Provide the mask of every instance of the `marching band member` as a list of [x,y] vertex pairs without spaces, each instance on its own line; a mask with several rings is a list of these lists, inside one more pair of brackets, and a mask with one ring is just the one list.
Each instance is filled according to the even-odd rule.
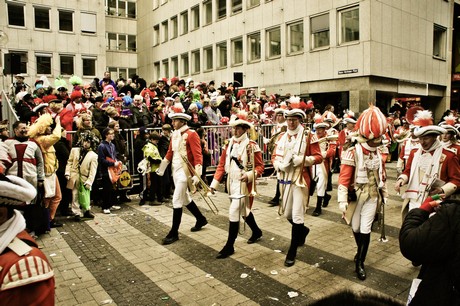
[[316,207],[312,215],[317,216],[321,215],[322,211],[321,207],[327,207],[331,198],[331,195],[327,194],[328,177],[328,173],[331,173],[332,164],[336,151],[336,141],[327,141],[327,130],[330,126],[329,123],[324,122],[322,116],[318,115],[315,118],[315,122],[314,127],[316,131],[316,137],[318,140],[323,160],[323,162],[319,164],[315,164],[313,167],[314,178],[317,179],[316,189],[317,195],[317,200]]
[[415,126],[411,126],[409,133],[409,137],[404,138],[402,142],[401,148],[399,153],[397,165],[396,167],[398,174],[401,174],[405,167],[409,158],[411,151],[420,147],[419,139],[418,138],[414,133]]
[[446,129],[447,133],[440,135],[442,147],[452,150],[458,156],[456,157],[460,159],[460,144],[458,144],[457,137],[459,137],[460,136],[460,132],[459,131],[455,126],[457,120],[455,116],[449,115],[451,116],[448,116],[444,117],[444,121],[439,125],[443,128]]
[[184,108],[176,106],[172,108],[173,112],[168,115],[172,122],[174,129],[168,150],[157,171],[158,176],[163,176],[168,164],[172,162],[172,175],[174,182],[175,188],[172,201],[173,207],[173,217],[171,230],[163,240],[163,244],[166,245],[173,243],[179,239],[178,231],[180,226],[183,208],[184,204],[196,219],[196,224],[191,229],[192,233],[201,230],[208,222],[190,196],[188,189],[189,181],[196,186],[202,173],[202,151],[198,134],[187,126],[187,122],[191,119],[191,116],[184,113]]
[[[230,126],[234,126],[234,134],[227,145],[222,154],[212,182],[210,188],[213,193],[227,172],[227,187],[230,197],[235,196],[231,201],[229,211],[229,229],[227,242],[217,256],[218,259],[226,258],[234,253],[234,242],[238,235],[239,219],[241,213],[245,221],[252,230],[252,234],[247,243],[250,244],[254,243],[262,237],[262,232],[258,226],[251,211],[254,197],[251,193],[256,191],[251,189],[255,184],[255,180],[263,174],[264,166],[261,150],[255,141],[249,139],[247,131],[253,127],[253,124],[248,121],[246,112],[240,112],[237,119],[230,122]],[[243,205],[245,211],[241,211],[240,205]],[[242,199],[237,197],[245,195]],[[248,169],[249,164],[251,169]]]
[[420,148],[411,152],[405,168],[401,175],[397,179],[395,186],[395,191],[400,192],[400,187],[406,184],[409,185],[402,197],[404,200],[402,207],[402,212],[403,220],[409,210],[420,207],[428,195],[441,194],[445,194],[445,199],[454,193],[460,184],[460,166],[458,158],[453,152],[448,149],[443,148],[441,142],[437,139],[438,135],[446,133],[445,129],[439,126],[433,125],[432,113],[426,110],[420,111],[416,113],[413,123],[416,127],[413,134],[418,137],[420,142]]
[[299,102],[290,100],[292,108],[283,114],[287,120],[287,132],[281,134],[276,145],[272,156],[272,160],[275,170],[281,174],[280,186],[282,190],[282,208],[284,208],[284,214],[288,220],[292,224],[291,235],[291,243],[284,264],[289,267],[295,264],[295,260],[297,252],[297,247],[303,245],[310,229],[304,225],[304,217],[307,205],[308,206],[312,173],[310,168],[312,165],[321,163],[323,159],[315,135],[313,135],[300,124],[302,120],[306,118],[306,114],[301,110],[297,108]]
[[353,132],[355,128],[356,120],[354,116],[354,112],[350,111],[347,111],[344,115],[342,121],[345,125],[345,127],[339,132],[337,146],[338,144],[339,156],[341,156],[342,152],[343,151],[347,149],[351,145],[352,133]]
[[[356,127],[358,132],[357,143],[342,153],[342,162],[338,185],[338,201],[340,210],[342,210],[345,221],[351,225],[357,247],[357,253],[355,257],[355,271],[360,280],[366,280],[366,272],[364,267],[364,263],[367,253],[370,241],[371,228],[378,206],[384,204],[384,198],[388,197],[385,184],[386,176],[385,165],[380,148],[382,138],[387,128],[387,122],[385,117],[379,109],[373,105],[366,109],[357,120]],[[348,202],[349,194],[349,190],[353,183],[355,186],[358,201]]]

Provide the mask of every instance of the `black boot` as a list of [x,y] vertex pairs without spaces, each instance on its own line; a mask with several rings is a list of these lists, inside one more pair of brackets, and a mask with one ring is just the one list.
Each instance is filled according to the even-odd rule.
[[332,173],[333,175],[332,171],[329,171],[328,176],[328,180],[326,188],[326,191],[332,191]]
[[358,257],[359,251],[360,253],[361,237],[361,233],[359,233],[353,232],[353,233],[357,247],[358,247],[358,250],[354,257],[354,262],[356,262]]
[[170,231],[167,236],[163,239],[162,244],[164,245],[168,245],[173,243],[178,240],[179,240],[178,233],[179,227],[181,222],[182,212],[182,208],[174,208],[173,211],[173,217],[172,226]]
[[239,222],[229,222],[229,226],[228,239],[225,245],[221,251],[220,251],[216,257],[217,259],[221,259],[226,258],[233,254],[234,254],[234,243],[237,237],[238,233]]
[[251,229],[252,230],[252,234],[250,238],[248,239],[247,243],[250,244],[257,242],[262,236],[262,232],[258,226],[252,213],[251,211],[248,216],[245,219],[245,221]]
[[316,207],[313,213],[312,212],[312,216],[317,216],[321,215],[322,209],[321,210],[323,199],[324,197],[317,196],[317,200]]
[[286,257],[284,264],[285,266],[290,267],[294,265],[295,264],[295,260],[297,253],[297,249],[299,241],[300,235],[304,226],[303,224],[294,224],[292,225],[291,236],[291,244]]
[[323,201],[322,207],[327,207],[332,196],[326,193],[325,194]]
[[298,246],[302,246],[305,245],[307,235],[309,234],[310,229],[302,224],[303,227],[299,236],[298,245]]
[[357,275],[360,280],[365,280],[366,278],[366,273],[364,265],[364,263],[367,253],[370,241],[370,234],[361,234],[361,248],[359,248],[358,259],[357,257],[356,266],[356,271]]
[[271,207],[276,206],[280,205],[279,204],[280,198],[280,190],[279,181],[276,186],[276,193],[273,199],[272,199],[267,203],[269,203]]
[[192,232],[200,231],[204,225],[205,226],[208,223],[207,220],[201,212],[193,200],[185,207],[192,213],[192,214],[196,219],[195,227],[194,225],[191,229]]

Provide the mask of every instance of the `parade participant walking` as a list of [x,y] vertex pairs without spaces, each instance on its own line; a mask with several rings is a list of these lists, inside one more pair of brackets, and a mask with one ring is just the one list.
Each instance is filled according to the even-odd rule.
[[285,111],[284,115],[287,120],[287,132],[281,134],[279,139],[276,144],[272,158],[273,165],[276,171],[280,172],[282,178],[280,183],[282,198],[282,205],[281,210],[292,225],[291,234],[291,243],[284,263],[287,267],[294,265],[297,252],[297,247],[303,245],[310,229],[304,225],[304,216],[309,200],[312,173],[310,166],[321,163],[323,159],[321,153],[318,143],[315,143],[316,136],[313,135],[301,125],[301,120],[305,119],[306,115],[302,110],[298,109],[298,103],[291,103],[292,110]]
[[72,191],[72,211],[75,216],[75,221],[80,221],[82,217],[84,218],[93,219],[94,215],[91,213],[89,203],[80,203],[79,198],[79,192],[80,184],[83,184],[86,189],[91,190],[93,184],[97,173],[98,163],[98,156],[96,152],[99,143],[99,139],[93,132],[88,131],[80,134],[79,140],[74,148],[71,149],[69,158],[65,170],[65,175],[68,181],[66,187]]
[[240,112],[236,120],[230,121],[230,126],[234,127],[234,134],[227,145],[222,154],[212,182],[210,186],[213,193],[222,180],[225,174],[227,174],[227,179],[226,184],[231,201],[229,211],[229,229],[227,242],[216,258],[226,258],[234,253],[234,243],[237,238],[240,218],[241,215],[251,229],[252,234],[247,243],[250,244],[254,243],[262,237],[262,232],[258,226],[251,210],[254,199],[254,194],[255,180],[263,174],[264,166],[261,150],[255,141],[250,140],[247,131],[253,127],[252,123],[247,122],[247,112]]
[[442,146],[445,148],[452,150],[457,156],[460,160],[460,145],[458,142],[458,137],[460,136],[460,132],[459,131],[455,126],[457,123],[457,117],[451,115],[449,116],[444,117],[444,121],[440,123],[441,124],[439,125],[447,131],[446,133],[441,135],[440,138]]
[[199,136],[195,131],[191,130],[187,124],[191,117],[183,112],[183,108],[177,107],[172,107],[175,112],[168,115],[171,119],[174,130],[168,151],[157,170],[158,175],[163,176],[168,165],[172,162],[172,174],[175,187],[172,201],[173,207],[173,217],[171,230],[163,240],[164,245],[173,243],[179,239],[178,231],[181,222],[183,206],[185,206],[193,215],[196,219],[196,223],[191,229],[192,233],[201,230],[208,222],[190,196],[188,188],[193,188],[198,184],[202,171],[202,153]]
[[428,195],[437,194],[445,194],[446,199],[453,194],[460,185],[460,165],[456,154],[448,149],[443,148],[441,142],[437,139],[438,135],[446,133],[445,129],[439,126],[433,125],[432,112],[425,110],[421,111],[417,111],[413,123],[416,127],[413,134],[419,138],[420,148],[411,152],[405,168],[401,175],[397,179],[395,186],[395,191],[400,192],[401,186],[407,184],[408,186],[405,192],[402,196],[404,200],[402,207],[403,220],[408,211],[419,207]]
[[[358,132],[357,143],[352,147],[342,153],[341,167],[338,184],[338,198],[339,208],[343,211],[345,221],[351,225],[357,248],[357,253],[355,257],[355,271],[360,280],[366,280],[366,274],[364,263],[369,248],[370,240],[371,228],[379,205],[383,205],[385,202],[384,198],[388,197],[385,184],[386,178],[386,173],[380,149],[382,138],[387,128],[387,122],[385,117],[381,111],[375,106],[371,106],[364,111],[358,119],[356,124],[356,128]],[[348,198],[349,189],[354,182],[357,195],[357,200],[349,203]]]

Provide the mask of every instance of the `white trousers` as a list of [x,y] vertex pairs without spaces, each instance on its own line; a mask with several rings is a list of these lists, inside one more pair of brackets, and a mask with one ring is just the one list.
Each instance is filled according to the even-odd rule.
[[187,177],[182,167],[177,168],[173,166],[172,172],[173,180],[175,185],[175,189],[173,195],[172,203],[174,208],[181,208],[184,206],[189,204],[192,200],[192,199],[188,191]]
[[[308,199],[307,192],[308,188],[296,186],[294,182],[293,184],[289,184],[285,185],[283,197],[282,205],[285,205],[285,212],[284,214],[287,219],[292,219],[295,224],[303,224],[304,222],[305,209]],[[284,188],[283,184],[280,184],[280,188]]]
[[324,165],[320,164],[321,165],[315,165],[314,168],[314,177],[317,177],[318,179],[316,187],[316,192],[318,197],[324,197],[326,192],[327,184],[328,180],[328,176],[325,169]]
[[374,220],[377,207],[377,198],[369,198],[363,202],[358,202],[357,206],[352,217],[351,224],[353,232],[358,233],[367,234],[371,233],[372,224]]
[[[238,222],[240,217],[240,204],[244,205],[245,209],[244,216],[247,216],[250,212],[249,205],[248,204],[249,199],[248,196],[245,197],[238,200],[236,199],[232,199],[230,204],[229,211],[229,221],[232,222]],[[245,190],[248,190],[241,185],[247,183],[241,183],[241,181],[237,180],[231,180],[229,186],[230,184],[229,193],[231,195],[237,195],[243,193],[244,195]]]

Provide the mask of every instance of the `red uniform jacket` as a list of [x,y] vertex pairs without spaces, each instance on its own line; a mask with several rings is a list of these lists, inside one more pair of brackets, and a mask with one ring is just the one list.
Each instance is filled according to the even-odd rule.
[[[192,130],[188,129],[181,134],[182,136],[187,133],[186,146],[187,156],[188,160],[193,167],[197,165],[202,165],[203,162],[201,145],[200,143],[200,139],[197,133]],[[167,160],[171,162],[173,157],[172,141],[170,141],[169,147],[165,157]]]

